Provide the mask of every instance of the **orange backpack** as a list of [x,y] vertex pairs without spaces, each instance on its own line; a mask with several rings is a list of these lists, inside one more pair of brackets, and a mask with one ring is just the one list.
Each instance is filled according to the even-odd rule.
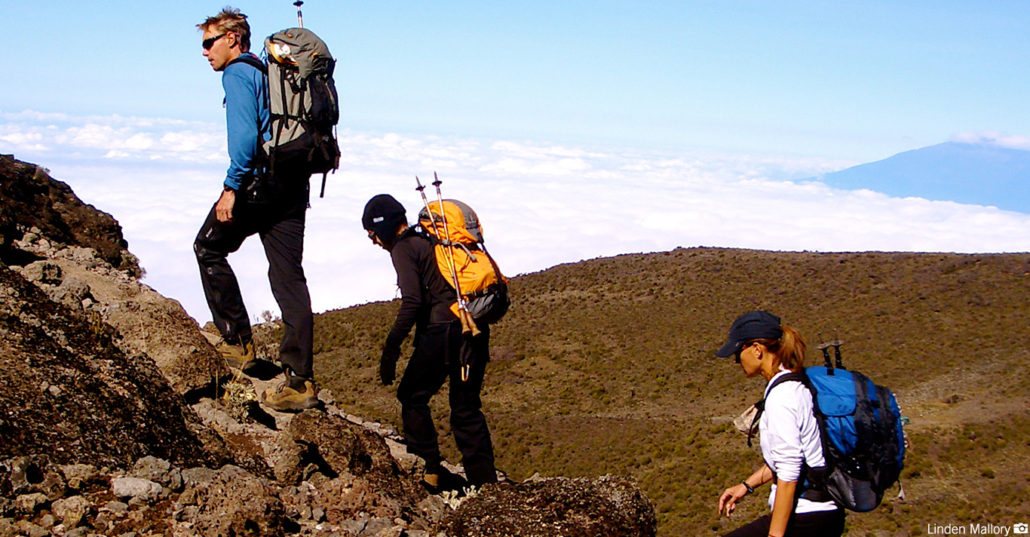
[[[432,219],[424,207],[418,214],[419,224],[433,242],[437,263],[441,273],[452,287],[459,289],[467,304],[468,311],[477,323],[492,324],[501,319],[511,305],[507,290],[507,278],[503,275],[495,262],[486,250],[480,223],[477,215],[469,206],[459,200],[445,199],[443,203],[443,216],[446,220],[446,233],[439,202],[428,202],[428,207],[432,214]],[[458,302],[450,306],[453,313],[460,318]],[[454,272],[457,276],[457,287],[452,276],[451,263],[453,258]]]

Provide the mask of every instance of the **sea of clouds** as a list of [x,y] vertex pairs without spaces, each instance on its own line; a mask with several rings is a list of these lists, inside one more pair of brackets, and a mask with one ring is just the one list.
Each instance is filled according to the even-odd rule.
[[[395,277],[387,254],[370,243],[359,222],[364,202],[377,193],[391,193],[407,207],[410,221],[423,203],[414,188],[416,174],[427,184],[439,172],[444,196],[461,199],[478,210],[490,249],[508,275],[538,271],[557,264],[624,253],[662,251],[677,247],[712,246],[780,250],[839,251],[1030,252],[1030,215],[987,207],[913,198],[892,198],[876,192],[834,190],[821,183],[800,180],[859,163],[695,151],[655,152],[637,149],[584,147],[524,141],[450,138],[340,131],[341,169],[329,178],[324,199],[318,197],[321,176],[312,179],[312,207],[307,216],[305,263],[314,310],[321,311],[396,297]],[[121,223],[131,251],[138,255],[146,271],[145,283],[180,302],[199,322],[209,320],[192,251],[193,237],[219,193],[227,162],[224,124],[152,118],[23,113],[0,113],[0,152],[49,168],[53,177],[69,184],[83,200],[114,216]],[[251,317],[277,310],[266,279],[267,266],[259,240],[252,238],[230,260],[238,275]]]

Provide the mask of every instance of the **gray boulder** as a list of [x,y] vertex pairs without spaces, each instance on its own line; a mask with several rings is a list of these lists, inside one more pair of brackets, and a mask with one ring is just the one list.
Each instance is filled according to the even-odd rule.
[[60,266],[55,262],[48,260],[40,260],[32,263],[24,267],[23,273],[26,279],[32,282],[56,286],[61,284],[63,276],[63,272]]
[[111,487],[112,494],[117,498],[122,499],[138,499],[139,501],[148,502],[155,500],[162,493],[162,486],[155,482],[146,479],[134,477],[120,477],[112,480]]
[[91,511],[91,506],[87,499],[79,495],[65,498],[53,502],[51,509],[55,517],[59,518],[66,529],[70,529],[78,527],[83,520]]

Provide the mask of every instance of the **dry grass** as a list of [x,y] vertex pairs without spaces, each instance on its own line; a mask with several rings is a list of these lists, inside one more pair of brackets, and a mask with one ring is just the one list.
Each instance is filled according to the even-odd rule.
[[[927,523],[991,522],[1001,525],[1030,520],[1030,472],[1023,461],[1030,458],[1030,424],[1026,384],[1030,354],[1030,255],[976,255],[887,253],[837,254],[793,253],[701,248],[593,260],[517,277],[512,283],[513,309],[495,328],[484,402],[495,440],[499,466],[518,480],[533,474],[581,476],[611,473],[634,475],[657,507],[661,535],[717,535],[766,510],[765,501],[752,497],[731,520],[717,519],[714,506],[717,494],[759,464],[759,456],[727,422],[760,396],[761,382],[744,380],[737,366],[713,357],[733,317],[746,310],[760,308],[776,312],[814,344],[837,333],[845,342],[845,363],[895,390],[911,423],[908,430],[912,446],[904,478],[906,501],[888,500],[876,512],[848,517],[849,535],[924,535]],[[392,301],[325,313],[316,318],[316,373],[349,412],[400,425],[394,389],[379,386],[376,372],[379,350],[398,304]],[[446,397],[435,399],[441,435],[447,435]],[[449,439],[443,437],[449,459],[459,459]]]

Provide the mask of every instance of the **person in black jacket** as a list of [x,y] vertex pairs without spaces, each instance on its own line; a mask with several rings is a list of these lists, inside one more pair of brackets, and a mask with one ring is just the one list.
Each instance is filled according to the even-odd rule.
[[[372,241],[390,253],[402,296],[400,309],[384,345],[380,361],[380,377],[384,386],[392,384],[403,341],[414,326],[414,349],[399,385],[397,395],[402,407],[402,423],[408,451],[424,459],[426,466],[423,485],[433,493],[459,486],[442,467],[436,430],[430,412],[429,401],[449,378],[450,422],[469,483],[477,486],[497,481],[491,437],[481,406],[480,393],[489,356],[489,329],[483,325],[478,336],[463,335],[461,324],[449,307],[457,300],[455,291],[439,271],[432,243],[425,234],[408,225],[404,207],[391,195],[381,194],[372,198],[365,207],[361,223]],[[471,366],[467,380],[460,378],[463,360]]]

